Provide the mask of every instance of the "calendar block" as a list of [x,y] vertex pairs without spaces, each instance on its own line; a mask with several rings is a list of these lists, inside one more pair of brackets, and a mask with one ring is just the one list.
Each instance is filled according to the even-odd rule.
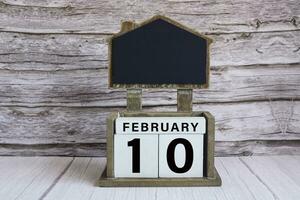
[[123,134],[115,134],[114,139],[114,169],[115,177],[131,177],[158,178],[158,135],[147,135],[133,134],[129,135]]
[[159,177],[203,177],[203,134],[168,134],[166,135],[159,135]]
[[[157,187],[162,186],[217,186],[221,185],[221,180],[219,175],[214,166],[214,126],[215,124],[213,116],[207,112],[160,112],[156,113],[134,112],[121,112],[111,114],[107,121],[107,166],[98,183],[101,186],[118,187],[127,186],[142,187],[153,186]],[[129,123],[129,129],[133,130],[140,129],[142,132],[121,131],[117,126],[124,127],[123,123]],[[146,127],[142,123],[150,125],[155,123],[159,124],[155,130],[150,132],[145,131]],[[189,129],[182,123],[193,123],[192,127],[194,127],[192,133],[181,128]],[[166,128],[167,123],[176,130],[168,132],[163,132]],[[188,121],[192,119],[200,119],[195,121]],[[196,127],[197,121],[199,123]]]
[[116,119],[116,134],[137,134],[135,133],[143,134],[159,134],[170,133],[174,134],[183,133],[191,133],[204,134],[206,131],[206,119],[203,117],[191,117],[120,117]]

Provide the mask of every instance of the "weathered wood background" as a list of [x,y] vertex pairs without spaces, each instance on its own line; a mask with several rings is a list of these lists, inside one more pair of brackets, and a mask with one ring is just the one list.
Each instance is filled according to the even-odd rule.
[[[163,14],[213,38],[214,42],[211,51],[211,88],[204,90],[194,90],[194,110],[208,110],[216,117],[216,154],[221,156],[232,155],[275,154],[300,154],[300,0],[267,0],[263,1],[243,0],[238,1],[224,0],[177,0],[173,1],[125,0],[54,0],[0,0],[0,155],[60,155],[101,156],[105,155],[105,119],[110,112],[125,109],[125,90],[109,90],[107,82],[107,61],[108,57],[107,38],[120,30],[120,21],[132,19],[139,23],[156,14]],[[176,90],[145,90],[143,99],[144,109],[149,110],[176,111]]]

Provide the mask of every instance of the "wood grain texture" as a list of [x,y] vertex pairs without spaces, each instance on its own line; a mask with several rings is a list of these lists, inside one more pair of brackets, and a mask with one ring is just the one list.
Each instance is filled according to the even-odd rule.
[[106,143],[81,143],[77,142],[75,143],[58,143],[50,144],[46,143],[34,144],[18,144],[10,143],[0,144],[0,156],[58,156],[56,155],[63,156],[81,156],[106,157]]
[[132,19],[138,21],[144,20],[151,17],[156,14],[164,14],[180,22],[203,32],[227,33],[234,32],[250,32],[267,31],[298,30],[300,8],[297,0],[293,0],[286,1],[282,0],[278,1],[274,0],[260,1],[243,0],[233,2],[228,0],[222,1],[221,0],[215,1],[206,0],[202,1],[178,0],[162,1],[156,0],[152,1],[140,0],[132,1],[128,0],[122,1],[93,1],[74,0],[68,1],[64,0],[51,2],[46,1],[3,0],[0,5],[1,13],[0,17],[1,19],[0,26],[2,31],[13,32],[40,33],[70,33],[74,34],[91,33],[107,33],[118,32],[120,21]]
[[[108,108],[86,107],[88,108],[78,107],[71,108],[65,107],[41,107],[33,108],[15,107],[1,107],[0,111],[1,115],[1,142],[26,144],[53,143],[74,143],[78,142],[85,143],[90,143],[101,142],[105,138],[106,124],[106,119],[108,115],[112,110],[117,111],[123,110],[119,108]],[[268,139],[299,139],[300,135],[298,132],[300,116],[299,110],[300,104],[290,101],[272,101],[270,102],[234,103],[222,104],[199,104],[194,106],[194,111],[209,111],[215,116],[216,122],[216,141],[234,141],[245,140]],[[151,107],[145,108],[145,111],[176,111],[176,106],[169,107],[164,105],[163,107]]]
[[[70,70],[47,72],[34,71],[0,70],[0,105],[5,106],[25,106],[30,107],[49,106],[91,107],[89,106],[105,107],[126,106],[126,91],[121,89],[112,90],[107,88],[107,69],[95,69],[81,70],[77,70]],[[213,103],[251,101],[290,100],[299,101],[300,87],[300,64],[295,65],[252,66],[242,67],[232,67],[212,68],[211,73],[211,81],[209,89],[194,90],[193,99],[193,103]],[[143,95],[142,102],[144,106],[155,105],[176,105],[176,90],[169,90],[165,89],[153,90],[143,90]]]
[[[93,34],[83,35],[61,34],[53,34],[41,35],[0,32],[0,69],[56,71],[58,70],[83,69],[107,68],[108,52],[108,46],[107,39],[112,35],[97,35]],[[209,35],[214,41],[211,45],[211,66],[233,66],[263,64],[291,64],[300,62],[300,49],[299,51],[300,42],[298,38],[300,37],[300,30],[295,31],[272,32],[252,33],[240,33],[213,35]]]
[[[63,156],[81,156],[104,157],[107,155],[106,148],[106,143],[81,143],[77,142],[75,143],[43,144],[45,143],[37,144],[0,144],[0,150],[1,156],[9,156],[7,155],[16,156],[54,156],[58,155]],[[242,156],[283,155],[300,155],[300,140],[246,140],[244,141],[217,141],[215,149],[215,156],[220,156],[224,157],[233,156]]]
[[[53,155],[57,154],[68,155],[88,155],[89,150],[91,155],[104,156],[104,150],[95,149],[95,143],[104,143],[106,134],[106,119],[109,113],[113,110],[115,111],[122,110],[121,108],[75,107],[38,107],[34,108],[16,107],[11,107],[1,107],[0,111],[2,123],[0,127],[1,135],[1,142],[11,144],[11,147],[7,145],[4,147],[3,154],[7,155],[9,148],[11,148],[11,153],[17,155],[24,153],[14,149],[14,145],[20,145],[24,144],[23,149],[28,145],[28,154],[36,152],[39,155],[49,154]],[[216,118],[216,140],[220,142],[228,141],[223,146],[221,142],[217,144],[217,155],[263,154],[263,150],[270,154],[279,153],[286,154],[288,153],[295,154],[299,152],[297,143],[300,137],[299,131],[299,126],[300,116],[299,112],[300,104],[293,101],[275,101],[263,102],[255,102],[219,104],[198,104],[194,105],[194,110],[206,110],[211,112]],[[259,142],[260,140],[283,141],[281,140],[294,141],[286,146],[282,142],[284,150],[279,151],[270,149],[269,144],[272,146],[272,142]],[[148,107],[144,109],[147,111],[176,111],[176,106],[165,106],[161,107]],[[40,144],[48,145],[50,151],[43,153]],[[66,145],[65,153],[63,153],[62,145]],[[295,149],[291,148],[290,145],[294,145]],[[82,147],[80,143],[86,143]],[[275,146],[279,146],[278,141]]]
[[[299,23],[300,9],[299,2],[295,0],[275,0],[261,1],[243,0],[234,2],[230,1],[191,0],[149,1],[144,0],[128,1],[85,1],[79,0],[41,1],[1,0],[0,6],[0,155],[60,155],[105,156],[105,120],[110,112],[126,109],[126,91],[121,89],[117,90],[108,90],[108,50],[107,39],[120,30],[120,21],[125,20],[134,20],[139,23],[156,14],[163,14],[214,39],[211,50],[211,66],[210,89],[193,90],[194,111],[210,111],[216,118],[216,155],[226,156],[231,155],[300,154],[299,142],[300,128],[300,34]],[[147,111],[176,111],[176,90],[144,90],[142,102]]]

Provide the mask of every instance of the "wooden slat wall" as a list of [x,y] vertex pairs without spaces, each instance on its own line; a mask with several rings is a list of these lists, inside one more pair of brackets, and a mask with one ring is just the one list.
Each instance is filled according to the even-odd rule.
[[[109,90],[107,82],[107,38],[119,31],[121,20],[133,20],[140,22],[156,14],[165,15],[215,39],[211,51],[211,83],[209,89],[194,91],[194,110],[209,110],[216,118],[216,154],[220,156],[234,155],[287,154],[300,154],[300,4],[298,0],[274,0],[262,1],[242,0],[238,1],[220,0],[215,1],[209,0],[177,0],[163,1],[159,0],[111,1],[92,0],[88,1],[79,0],[39,1],[4,0],[0,2],[0,155],[58,155],[105,156],[105,119],[110,112],[125,109],[126,95],[124,90]],[[143,104],[146,111],[176,111],[176,90],[160,90],[146,90],[143,95]]]

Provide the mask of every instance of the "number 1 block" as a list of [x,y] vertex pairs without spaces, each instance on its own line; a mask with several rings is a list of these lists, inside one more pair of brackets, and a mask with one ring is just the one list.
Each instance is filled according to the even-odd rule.
[[114,167],[115,177],[128,177],[126,178],[133,177],[156,178],[158,177],[158,135],[149,135],[129,134],[131,135],[123,134],[114,134]]

